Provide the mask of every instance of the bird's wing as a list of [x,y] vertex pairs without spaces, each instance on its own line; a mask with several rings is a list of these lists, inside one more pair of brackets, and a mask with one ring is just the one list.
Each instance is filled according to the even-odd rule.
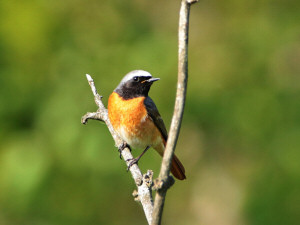
[[146,107],[149,117],[150,116],[154,123],[157,127],[161,133],[161,134],[166,142],[168,137],[168,136],[166,128],[164,123],[161,117],[155,104],[151,98],[150,97],[146,97],[144,101],[144,103]]

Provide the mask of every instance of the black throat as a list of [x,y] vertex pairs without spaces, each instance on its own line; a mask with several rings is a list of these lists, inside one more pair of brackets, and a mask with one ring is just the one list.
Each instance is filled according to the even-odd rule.
[[115,89],[115,92],[119,94],[120,96],[121,97],[126,100],[138,97],[147,97],[148,95],[149,90],[151,85],[147,85],[139,84],[141,85],[132,86],[128,86],[124,85]]

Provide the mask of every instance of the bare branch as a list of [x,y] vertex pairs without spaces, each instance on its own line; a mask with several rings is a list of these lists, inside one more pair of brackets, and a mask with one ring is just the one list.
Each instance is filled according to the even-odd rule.
[[104,119],[103,121],[101,113],[97,112],[89,112],[85,114],[81,119],[81,123],[83,124],[87,124],[87,123],[89,119],[98,120],[104,122]]
[[[138,190],[137,193],[137,198],[141,203],[145,213],[148,224],[152,223],[153,204],[151,188],[152,184],[152,171],[148,171],[144,176],[139,168],[137,164],[133,164],[129,169],[131,173],[136,185]],[[109,120],[108,116],[108,112],[104,105],[103,106],[102,97],[97,92],[94,82],[91,76],[87,74],[86,76],[90,86],[93,93],[95,102],[98,107],[97,112],[87,113],[82,117],[81,122],[86,125],[89,119],[99,120],[105,122],[115,142],[115,145],[120,149],[124,142],[117,134],[114,130]],[[133,157],[129,149],[130,148],[125,147],[121,152],[124,160],[128,167],[130,161]]]
[[[178,46],[179,46],[178,53],[178,77],[176,97],[175,104],[174,112],[172,120],[168,139],[166,147],[159,176],[159,182],[168,183],[170,182],[170,176],[169,176],[172,158],[173,157],[177,141],[179,134],[184,109],[186,93],[188,77],[188,35],[189,21],[190,5],[198,0],[182,0],[181,5],[179,17],[179,21]],[[156,193],[153,212],[153,216],[152,225],[156,225],[161,224],[162,213],[166,194],[168,188],[159,188]]]

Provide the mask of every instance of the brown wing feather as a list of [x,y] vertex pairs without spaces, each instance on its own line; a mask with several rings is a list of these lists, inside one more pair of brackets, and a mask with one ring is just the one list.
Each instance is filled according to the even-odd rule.
[[144,103],[146,107],[149,117],[150,116],[154,123],[156,125],[165,141],[166,143],[168,136],[167,131],[164,123],[162,119],[154,102],[153,101],[150,97],[146,97],[144,101]]
[[[144,103],[146,107],[148,115],[149,115],[159,130],[166,143],[168,137],[166,128],[164,123],[153,100],[149,97],[147,97],[144,101]],[[176,156],[175,154],[172,159],[171,170],[172,173],[177,179],[182,180],[186,179],[185,172],[185,170],[182,164]],[[163,156],[163,150],[157,152]]]

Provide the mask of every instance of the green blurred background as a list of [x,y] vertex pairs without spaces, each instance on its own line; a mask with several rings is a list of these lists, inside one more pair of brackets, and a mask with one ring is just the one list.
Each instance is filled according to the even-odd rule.
[[[135,69],[144,69],[162,79],[151,88],[150,96],[155,100],[168,128],[172,117],[177,76],[177,37],[178,15],[180,1],[169,1],[115,0],[111,1],[83,0],[50,1],[42,0],[1,0],[0,5],[0,205],[0,225],[48,225],[147,224],[139,204],[133,201],[131,194],[135,186],[123,162],[119,159],[117,150],[106,127],[98,121],[90,121],[86,127],[80,123],[80,118],[88,111],[96,111],[92,94],[85,77],[86,73],[92,74],[99,92],[104,96],[105,105],[110,93],[126,73]],[[176,153],[186,167],[187,181],[178,181],[168,193],[164,211],[163,224],[247,225],[282,225],[299,224],[300,215],[300,2],[295,0],[225,1],[213,1],[203,0],[192,7],[191,14],[189,56],[189,82],[184,119]],[[160,157],[153,151],[149,151],[139,164],[144,172],[151,167],[157,177],[160,165]]]

